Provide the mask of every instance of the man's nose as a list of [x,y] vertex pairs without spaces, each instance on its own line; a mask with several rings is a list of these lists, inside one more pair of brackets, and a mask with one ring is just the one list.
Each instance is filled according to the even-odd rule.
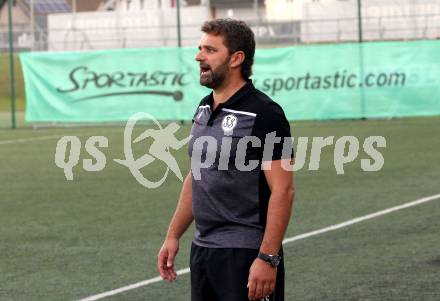
[[203,60],[203,56],[201,51],[198,51],[195,57],[196,62],[197,61],[201,61]]

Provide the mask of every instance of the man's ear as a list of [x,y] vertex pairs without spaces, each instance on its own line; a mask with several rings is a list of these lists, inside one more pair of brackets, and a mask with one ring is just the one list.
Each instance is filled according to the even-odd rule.
[[240,66],[243,62],[245,58],[245,55],[243,51],[238,51],[234,53],[233,53],[230,60],[230,64],[231,68],[235,68]]

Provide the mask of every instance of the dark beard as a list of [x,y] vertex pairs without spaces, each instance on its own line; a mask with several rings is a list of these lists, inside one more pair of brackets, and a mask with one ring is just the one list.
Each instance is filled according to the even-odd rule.
[[200,84],[211,89],[214,89],[221,86],[225,80],[228,70],[228,65],[230,57],[229,55],[222,64],[214,70],[210,69],[210,75],[206,78],[202,78],[202,76],[200,76]]

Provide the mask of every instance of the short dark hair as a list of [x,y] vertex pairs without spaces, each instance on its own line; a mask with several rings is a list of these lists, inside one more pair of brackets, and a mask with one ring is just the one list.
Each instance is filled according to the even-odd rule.
[[229,54],[231,54],[237,51],[243,51],[245,55],[245,59],[241,65],[241,75],[246,81],[252,74],[252,66],[254,61],[255,47],[255,41],[254,34],[250,28],[245,22],[227,18],[225,19],[216,19],[205,22],[201,28],[201,31],[208,34],[221,35],[224,39],[225,46],[227,47]]

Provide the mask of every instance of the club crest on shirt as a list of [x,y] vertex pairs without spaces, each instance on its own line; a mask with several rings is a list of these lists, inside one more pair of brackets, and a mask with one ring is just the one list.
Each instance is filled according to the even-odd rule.
[[232,134],[233,130],[236,126],[238,121],[236,116],[232,114],[229,114],[225,116],[222,121],[222,128],[224,132],[224,134],[228,136]]

